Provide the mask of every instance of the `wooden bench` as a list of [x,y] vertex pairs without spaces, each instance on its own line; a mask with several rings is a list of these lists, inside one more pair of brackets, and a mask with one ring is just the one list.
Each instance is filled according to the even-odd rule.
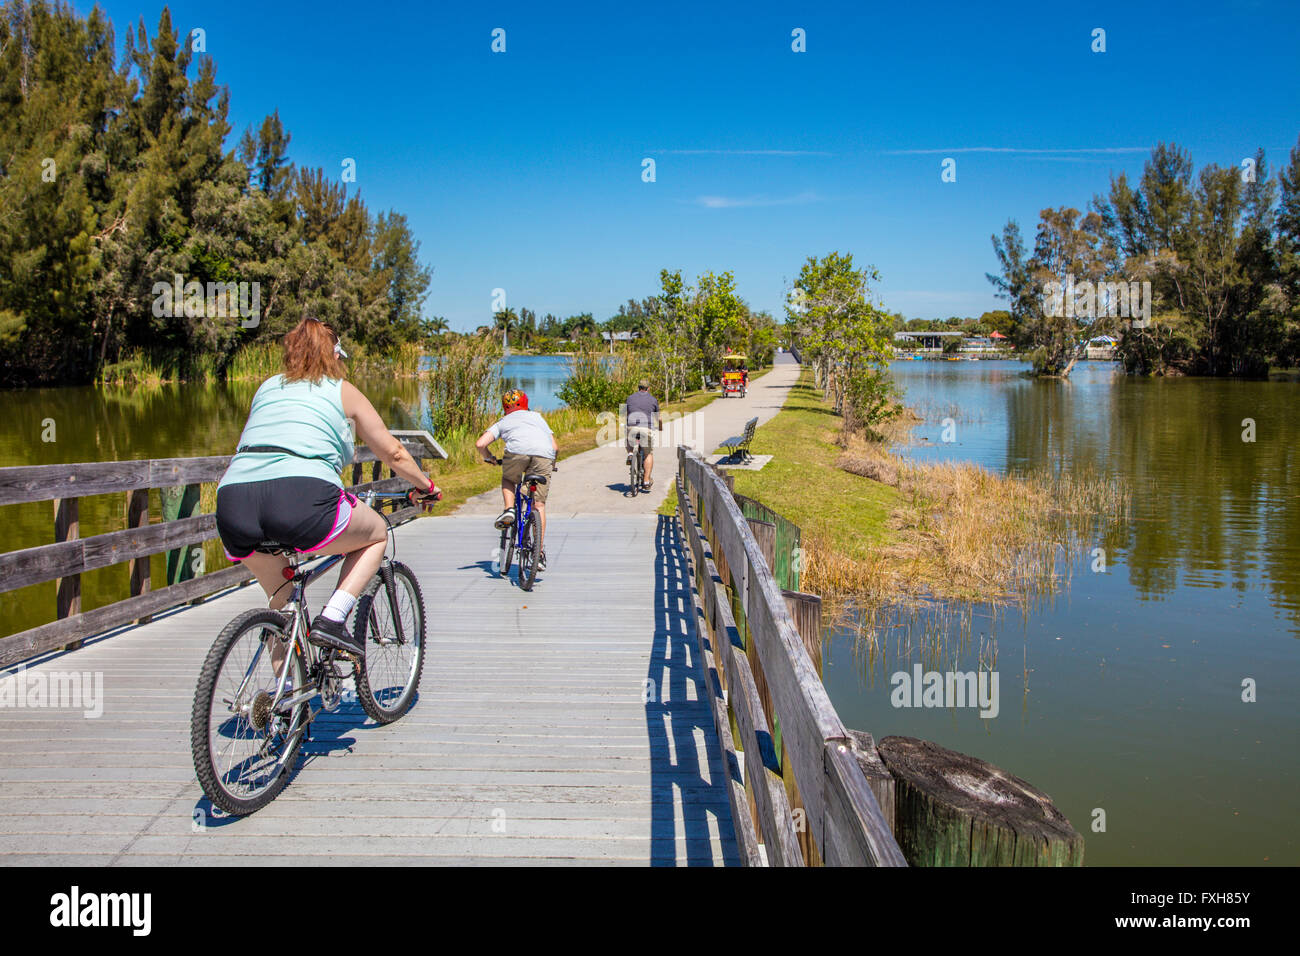
[[758,421],[757,416],[747,421],[742,435],[730,437],[721,442],[722,447],[728,449],[728,457],[739,462],[748,461],[752,456],[748,450],[754,436]]

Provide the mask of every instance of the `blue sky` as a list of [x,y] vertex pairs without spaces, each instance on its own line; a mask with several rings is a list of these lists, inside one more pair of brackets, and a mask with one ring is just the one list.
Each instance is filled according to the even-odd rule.
[[[1030,239],[1040,208],[1084,204],[1122,169],[1138,175],[1151,146],[1169,140],[1189,148],[1196,163],[1236,164],[1262,145],[1276,167],[1300,135],[1300,6],[1294,3],[864,4],[741,3],[533,4],[183,2],[169,4],[178,30],[202,27],[221,82],[231,89],[232,138],[276,109],[292,134],[291,159],[339,175],[344,157],[357,160],[357,186],[370,207],[406,213],[434,274],[425,311],[468,329],[489,320],[494,288],[506,289],[507,305],[565,316],[586,310],[607,319],[623,301],[657,292],[659,269],[733,271],[749,305],[781,317],[784,292],[806,256],[840,250],[880,270],[877,299],[912,318],[975,314],[999,306],[983,274],[996,268],[989,237],[1014,216]],[[123,42],[125,27],[143,17],[152,36],[162,4],[139,0],[102,2]],[[492,29],[506,30],[506,53],[491,53]],[[1106,53],[1091,52],[1093,28],[1106,30]],[[943,159],[956,159],[956,183],[941,182]],[[806,53],[791,51],[793,29],[806,31]],[[656,161],[656,182],[641,181],[644,158]]]

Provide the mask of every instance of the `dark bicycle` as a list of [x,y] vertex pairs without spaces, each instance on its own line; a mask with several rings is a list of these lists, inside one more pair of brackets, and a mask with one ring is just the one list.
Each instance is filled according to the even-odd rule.
[[[519,556],[519,586],[526,591],[531,591],[535,582],[541,553],[538,543],[541,537],[539,519],[534,507],[534,496],[538,485],[548,483],[548,477],[531,473],[525,475],[516,488],[513,512],[514,520],[501,531],[499,547],[494,559],[494,567],[503,578],[508,576],[516,551]],[[496,464],[501,465],[502,461],[497,459]],[[558,471],[558,463],[552,467]]]
[[[307,584],[344,560],[345,555],[331,555],[312,567],[301,566],[306,557],[277,542],[267,541],[256,550],[288,556],[292,562],[283,573],[294,589],[283,610],[251,609],[237,616],[222,630],[207,655],[198,680],[191,716],[191,742],[195,771],[211,804],[233,815],[247,815],[271,803],[287,783],[311,723],[322,711],[334,712],[343,700],[343,681],[354,677],[358,700],[367,716],[384,725],[397,720],[411,708],[421,677],[425,648],[425,612],[421,589],[412,569],[387,555],[355,606],[355,637],[366,649],[363,663],[346,653],[307,642],[311,619],[305,599]],[[372,492],[361,496],[369,504],[378,499],[405,499],[406,495]],[[320,709],[312,709],[312,700],[319,695]],[[389,521],[389,541],[396,544]]]
[[640,437],[639,431],[635,436],[636,445],[634,450],[628,455],[630,496],[634,497],[640,492],[645,492],[644,477],[645,450]]

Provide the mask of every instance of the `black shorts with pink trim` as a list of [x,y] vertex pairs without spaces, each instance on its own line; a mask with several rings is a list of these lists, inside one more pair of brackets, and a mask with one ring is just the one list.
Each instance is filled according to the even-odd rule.
[[321,549],[335,539],[347,526],[358,500],[356,496],[338,486],[317,478],[288,477],[270,480],[226,485],[217,490],[216,525],[228,558],[234,562],[246,558],[262,543],[272,541],[305,553]]

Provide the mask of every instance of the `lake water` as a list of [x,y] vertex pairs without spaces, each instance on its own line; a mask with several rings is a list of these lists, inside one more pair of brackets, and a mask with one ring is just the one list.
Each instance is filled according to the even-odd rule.
[[[1085,838],[1087,864],[1300,864],[1300,724],[1300,385],[1293,381],[1137,380],[1118,375],[1112,363],[1081,363],[1066,382],[1030,380],[1019,362],[907,362],[892,364],[895,380],[926,419],[905,454],[921,459],[969,459],[1001,473],[1080,468],[1124,478],[1133,492],[1130,518],[1106,532],[1075,562],[1069,587],[1055,598],[1027,611],[973,607],[966,635],[960,623],[933,614],[927,628],[945,636],[924,650],[925,621],[890,628],[872,655],[848,626],[831,633],[824,682],[845,724],[874,734],[917,736],[987,760],[1045,790]],[[981,718],[976,708],[895,708],[891,703],[891,676],[924,661],[926,669],[974,671],[996,642],[1001,707],[996,717]],[[1105,549],[1105,572],[1093,573],[1092,546]],[[1256,684],[1256,702],[1243,702],[1243,681]],[[944,418],[951,418],[956,441],[943,442]],[[1254,442],[1243,441],[1244,419],[1254,420]]]

